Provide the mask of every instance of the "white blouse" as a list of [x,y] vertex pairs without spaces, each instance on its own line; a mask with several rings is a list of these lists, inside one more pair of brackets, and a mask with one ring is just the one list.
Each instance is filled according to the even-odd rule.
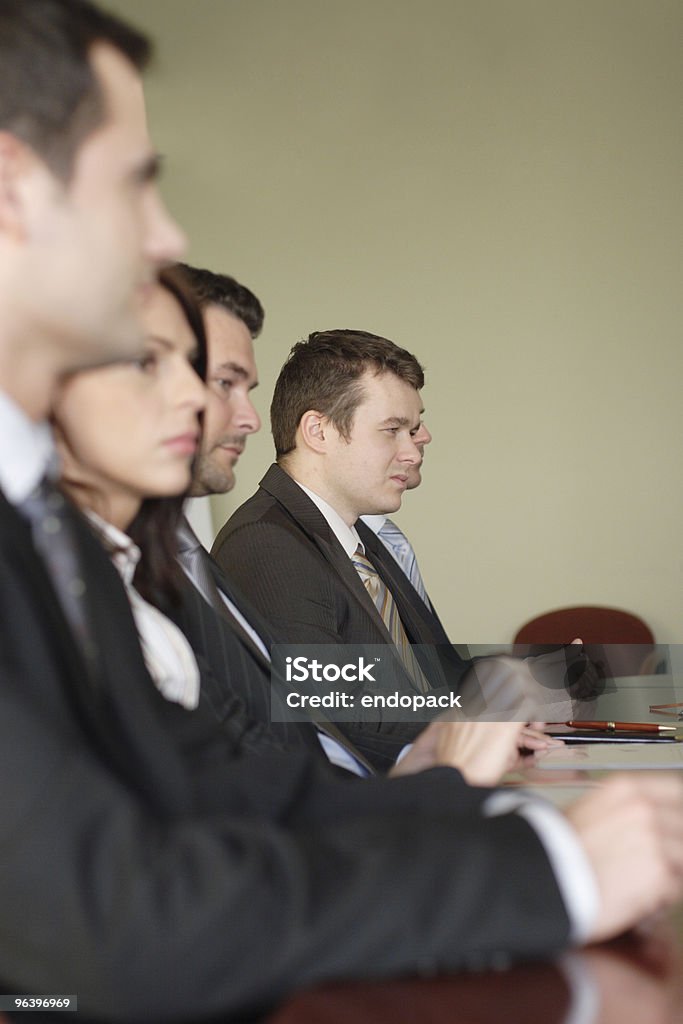
[[198,706],[200,687],[200,674],[192,648],[181,630],[158,609],[146,601],[133,586],[133,577],[141,555],[140,550],[128,535],[89,510],[87,516],[108,552],[121,577],[130,603],[147,669],[160,693],[168,700],[180,704],[189,709],[194,709]]

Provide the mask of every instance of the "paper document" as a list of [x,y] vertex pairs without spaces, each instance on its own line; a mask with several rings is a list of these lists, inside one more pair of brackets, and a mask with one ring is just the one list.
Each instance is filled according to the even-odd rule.
[[535,767],[540,770],[594,770],[611,769],[618,770],[683,769],[683,743],[675,742],[663,744],[641,743],[622,743],[574,745],[553,749],[536,754]]

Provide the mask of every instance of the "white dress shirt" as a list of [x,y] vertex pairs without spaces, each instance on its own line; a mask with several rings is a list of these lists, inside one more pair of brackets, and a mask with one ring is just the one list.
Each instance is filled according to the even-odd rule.
[[28,497],[55,462],[56,457],[51,433],[47,422],[37,423],[29,419],[20,407],[7,395],[0,390],[0,488],[9,502],[16,506]]
[[304,485],[295,481],[320,511],[347,555],[351,560],[359,546],[364,554],[365,548],[354,526],[350,528],[339,514],[327,501]]
[[375,514],[371,515],[364,515],[360,517],[365,524],[378,536],[380,531],[386,522],[388,517],[383,514]]
[[200,675],[195,656],[189,643],[180,629],[157,608],[147,602],[133,586],[133,577],[142,553],[130,537],[89,510],[87,516],[108,552],[122,580],[130,602],[146,666],[157,688],[167,700],[180,704],[189,709],[195,709],[199,703]]

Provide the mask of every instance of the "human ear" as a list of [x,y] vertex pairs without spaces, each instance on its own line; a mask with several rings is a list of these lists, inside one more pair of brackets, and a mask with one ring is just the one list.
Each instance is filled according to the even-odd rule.
[[44,160],[28,145],[11,133],[0,131],[0,233],[6,237],[21,242],[31,238],[37,228],[43,224],[47,205],[54,203],[56,191],[61,190],[61,185]]
[[326,449],[326,431],[328,422],[325,416],[319,412],[314,410],[309,410],[303,414],[298,427],[301,438],[303,444],[310,449],[317,452],[324,452]]
[[28,148],[10,132],[0,132],[0,230],[6,237],[21,238],[25,234],[23,209],[23,179],[28,168]]

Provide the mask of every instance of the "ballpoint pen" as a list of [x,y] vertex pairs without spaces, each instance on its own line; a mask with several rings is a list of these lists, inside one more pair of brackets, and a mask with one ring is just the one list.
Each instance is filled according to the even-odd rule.
[[679,702],[674,703],[658,704],[653,704],[648,707],[650,712],[678,719],[679,721],[683,719],[683,711],[674,711],[669,709],[679,708],[679,709],[683,707],[683,703]]

